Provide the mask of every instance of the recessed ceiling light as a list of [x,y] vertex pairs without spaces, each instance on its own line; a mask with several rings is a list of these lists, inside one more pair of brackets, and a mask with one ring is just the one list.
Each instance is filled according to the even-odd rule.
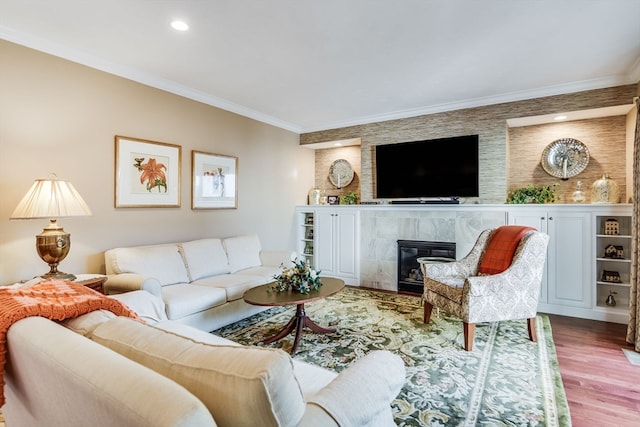
[[172,22],[171,21],[171,25],[175,30],[182,31],[187,31],[189,28],[188,23],[187,25],[184,21],[176,20]]
[[559,121],[567,119],[567,116],[565,115],[561,115],[554,117],[554,119],[555,121]]

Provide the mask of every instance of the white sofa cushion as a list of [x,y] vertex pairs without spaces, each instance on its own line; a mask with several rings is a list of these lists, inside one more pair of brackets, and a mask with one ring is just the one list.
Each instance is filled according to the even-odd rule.
[[104,323],[93,331],[91,338],[105,346],[179,383],[201,400],[210,411],[219,426],[297,426],[305,412],[305,404],[300,387],[294,375],[292,359],[283,350],[237,346],[221,346],[205,344],[123,317],[117,317]]
[[[323,388],[327,386],[338,374],[330,370],[294,359],[293,361],[295,377],[300,385],[305,401],[311,398]],[[154,324],[154,327],[200,342],[213,345],[236,346],[242,345],[214,334],[205,332],[199,329],[187,325],[172,321],[165,321]]]
[[[269,283],[275,281],[274,276],[282,273],[283,267],[276,266],[272,266],[262,265],[264,266],[252,267],[248,268],[242,271],[241,274],[249,275],[255,275],[263,277],[267,279],[264,283]],[[284,265],[287,267],[291,267],[290,263],[289,265]]]
[[261,247],[259,239],[257,235],[249,235],[224,239],[223,243],[226,251],[230,266],[230,272],[233,273],[252,267],[261,266],[261,260],[260,255]]
[[210,238],[181,243],[179,246],[184,258],[191,280],[192,281],[205,277],[229,273],[230,267],[225,250],[220,239]]
[[[133,311],[145,322],[152,324],[168,320],[164,308],[164,304],[161,299],[145,291],[131,291],[109,297],[120,301]],[[75,317],[66,319],[60,322],[64,326],[71,330],[84,336],[88,336],[99,325],[117,316],[110,311],[101,309],[92,311],[88,313]]]
[[89,335],[97,327],[101,324],[117,316],[115,314],[107,310],[95,310],[88,313],[72,318],[66,319],[60,322],[64,326],[71,330],[84,336]]
[[200,286],[196,286],[188,284],[178,284],[162,287],[162,298],[165,304],[165,308],[168,319],[174,320],[218,306],[227,302],[225,290],[210,287]]
[[253,287],[268,283],[264,276],[249,275],[245,275],[243,270],[243,273],[216,276],[204,278],[193,282],[192,285],[197,286],[201,286],[225,289],[227,301],[233,301],[242,298],[245,291]]
[[161,298],[143,290],[137,290],[109,296],[118,300],[134,311],[141,319],[150,324],[154,324],[161,321],[167,320],[165,305]]
[[160,282],[162,286],[178,283],[188,283],[189,279],[183,259],[176,244],[169,245],[147,246],[113,249],[112,269],[116,274],[127,273],[134,273],[157,278]]

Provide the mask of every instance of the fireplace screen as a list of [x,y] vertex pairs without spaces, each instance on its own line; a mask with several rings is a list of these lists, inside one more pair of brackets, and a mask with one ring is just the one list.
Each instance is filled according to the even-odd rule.
[[397,240],[398,259],[397,280],[399,292],[406,292],[419,294],[423,294],[423,278],[418,258],[428,258],[430,262],[446,262],[455,261],[456,251],[456,244],[451,242],[418,241],[410,240]]

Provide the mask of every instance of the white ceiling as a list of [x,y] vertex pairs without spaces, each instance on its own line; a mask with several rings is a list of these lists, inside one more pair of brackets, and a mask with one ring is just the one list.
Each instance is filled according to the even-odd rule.
[[[307,132],[477,106],[640,82],[640,0],[182,0],[0,0],[0,38],[18,43],[297,132]],[[190,25],[190,31],[180,34],[169,26],[173,19],[182,19]]]

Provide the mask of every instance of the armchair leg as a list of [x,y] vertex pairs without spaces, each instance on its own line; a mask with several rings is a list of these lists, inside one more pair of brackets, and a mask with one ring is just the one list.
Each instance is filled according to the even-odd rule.
[[471,323],[463,322],[464,345],[466,351],[472,351],[473,347],[474,338],[475,332],[475,324]]
[[423,322],[426,323],[424,324],[429,323],[433,307],[433,305],[425,301],[424,304],[424,309]]
[[528,325],[528,329],[529,339],[534,342],[537,342],[537,336],[535,324],[536,319],[534,316],[533,318],[529,318],[527,323]]

